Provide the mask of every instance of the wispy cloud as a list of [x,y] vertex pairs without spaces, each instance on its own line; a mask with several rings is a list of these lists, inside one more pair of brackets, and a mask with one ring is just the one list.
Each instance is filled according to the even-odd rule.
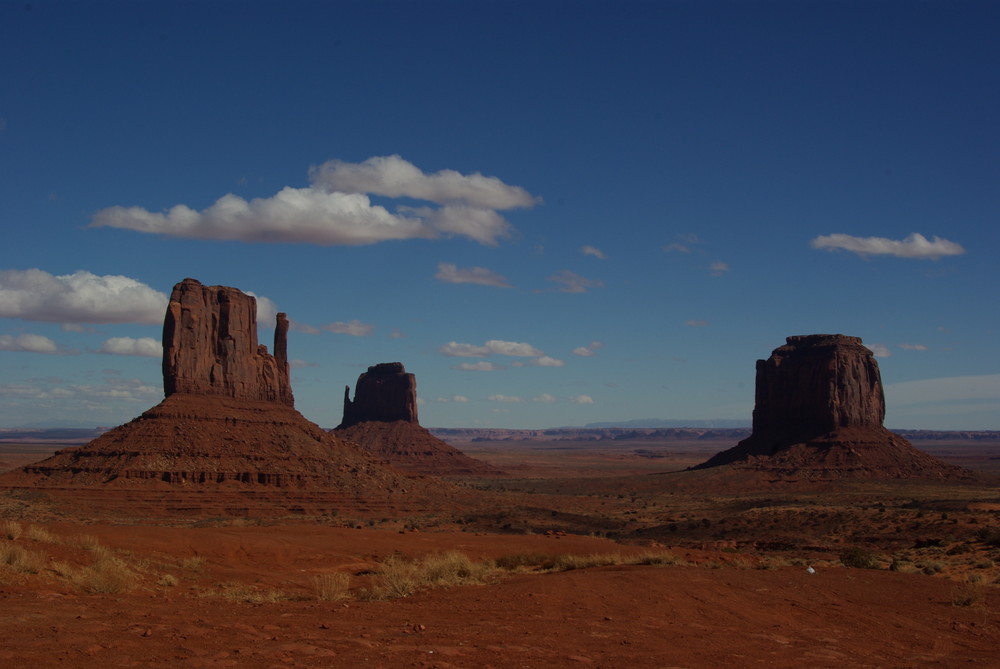
[[131,323],[154,324],[162,323],[168,300],[168,296],[132,278],[118,275],[99,276],[82,270],[66,275],[54,275],[39,269],[0,271],[0,317],[15,318],[31,321],[82,323]]
[[887,384],[885,390],[887,402],[897,405],[908,405],[938,402],[987,400],[1000,400],[1000,374],[965,376],[937,378]]
[[604,281],[588,279],[570,270],[562,270],[547,278],[550,281],[561,285],[558,291],[570,293],[584,293],[593,288],[600,288],[604,286]]
[[27,333],[18,335],[0,335],[0,350],[4,351],[21,352],[41,353],[46,354],[56,354],[60,353],[58,345],[51,339],[41,335]]
[[717,261],[710,264],[709,269],[712,276],[722,276],[731,269],[726,262]]
[[887,255],[904,258],[936,260],[944,256],[964,255],[965,250],[961,245],[936,236],[930,241],[918,233],[913,233],[902,240],[895,240],[879,237],[859,237],[843,234],[834,234],[816,237],[809,243],[813,248],[834,251],[845,250],[861,256],[880,255]]
[[520,403],[524,401],[522,397],[516,396],[509,396],[501,394],[495,394],[486,398],[490,401],[498,402],[503,403]]
[[598,350],[604,346],[603,342],[597,341],[593,341],[587,346],[581,346],[573,349],[572,353],[578,356],[585,357],[591,357],[595,355]]
[[454,342],[450,342],[439,349],[444,355],[454,357],[486,357],[493,354],[518,357],[535,357],[544,355],[542,351],[527,343],[498,340],[490,340],[481,346]]
[[346,322],[335,322],[320,326],[321,329],[337,334],[344,334],[361,337],[365,336],[369,336],[373,334],[375,327],[374,325],[364,323],[356,319]]
[[923,351],[927,351],[928,347],[921,344],[916,344],[904,343],[900,344],[900,348],[906,350]]
[[541,395],[535,397],[530,401],[537,403],[553,403],[557,402],[557,398],[550,394],[546,393],[542,393]]
[[692,252],[691,246],[702,243],[698,236],[692,233],[687,234],[680,234],[675,237],[676,241],[663,246],[661,251],[669,253],[676,252],[688,254]]
[[879,343],[870,344],[865,346],[872,351],[873,355],[880,358],[890,357],[892,355],[891,351],[889,347],[883,344]]
[[477,266],[466,268],[458,268],[456,264],[440,262],[437,268],[436,279],[449,283],[461,284],[466,283],[505,288],[512,287],[507,278],[489,269]]
[[[391,240],[430,239],[446,236],[464,236],[485,245],[495,245],[510,234],[511,226],[496,210],[533,206],[541,200],[523,189],[477,173],[464,175],[450,169],[428,174],[397,155],[370,158],[361,163],[332,160],[309,170],[311,185],[305,188],[286,187],[271,197],[248,200],[229,193],[201,212],[180,203],[161,214],[138,207],[115,206],[100,210],[93,217],[89,227],[111,227],[175,237],[269,243],[308,243],[320,245],[362,245]],[[394,211],[372,203],[368,193],[391,198],[409,198],[436,203],[439,207],[414,207],[402,204]]]
[[469,403],[469,398],[465,396],[461,395],[454,395],[450,397],[440,397],[436,399],[440,403]]
[[105,341],[99,349],[98,353],[114,355],[123,355],[158,358],[163,356],[162,343],[151,337],[134,338],[128,337],[114,337]]
[[482,371],[486,372],[495,371],[500,371],[506,368],[502,365],[498,365],[488,361],[482,361],[474,363],[459,363],[451,368],[462,371]]
[[320,329],[308,324],[292,320],[290,320],[290,324],[289,326],[292,331],[301,332],[305,334],[314,335],[320,334]]
[[606,254],[599,249],[593,246],[589,245],[582,246],[581,252],[585,255],[590,255],[595,257],[599,259],[605,259],[607,258]]

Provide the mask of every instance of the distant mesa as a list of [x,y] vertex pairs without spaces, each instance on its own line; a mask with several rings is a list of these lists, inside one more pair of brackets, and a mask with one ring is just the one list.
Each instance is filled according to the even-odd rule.
[[717,454],[693,469],[702,469],[726,465],[791,475],[821,478],[863,477],[868,478],[941,478],[964,477],[969,472],[940,461],[913,447],[908,441],[884,428],[885,400],[878,366],[873,354],[857,336],[816,334],[788,337],[785,345],[774,350],[769,358],[756,362],[756,390],[752,435],[732,448]]
[[374,457],[386,459],[397,468],[414,473],[432,476],[492,476],[503,475],[501,471],[489,464],[473,458],[434,436],[418,424],[416,385],[415,375],[406,372],[402,363],[392,362],[370,366],[357,380],[354,399],[350,400],[350,386],[345,391],[343,421],[333,432],[344,439],[359,444]]
[[241,489],[259,487],[336,491],[339,499],[360,500],[370,508],[375,500],[422,488],[410,477],[373,459],[355,444],[345,442],[304,418],[293,406],[286,347],[288,321],[284,313],[277,316],[274,356],[257,343],[256,300],[233,287],[204,286],[194,279],[186,279],[174,286],[165,316],[163,336],[163,369],[165,400],[128,423],[115,428],[79,448],[63,449],[50,458],[5,475],[4,483],[16,478],[19,484],[74,487],[110,484],[129,487],[223,484]]

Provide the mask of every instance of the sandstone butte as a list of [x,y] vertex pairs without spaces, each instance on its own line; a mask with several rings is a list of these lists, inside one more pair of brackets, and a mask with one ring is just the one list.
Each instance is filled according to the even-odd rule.
[[[438,483],[435,489],[371,457],[358,446],[324,430],[295,411],[286,352],[288,321],[285,314],[278,314],[273,356],[257,342],[255,299],[234,288],[203,285],[190,277],[174,286],[166,312],[163,336],[163,369],[165,400],[129,422],[113,429],[81,447],[64,449],[51,457],[2,476],[3,484],[77,488],[110,485],[127,488],[186,489],[196,488],[230,492],[281,489],[327,491],[326,498],[311,498],[309,512],[342,509],[346,505],[386,508],[400,501],[448,497],[447,486]],[[176,498],[167,505],[199,505],[196,501],[181,502]],[[247,505],[246,499],[229,504]]]
[[967,478],[971,473],[927,455],[884,427],[885,399],[879,369],[873,354],[857,336],[815,334],[787,337],[785,345],[775,349],[767,360],[757,360],[752,434],[732,448],[721,452],[692,469],[703,469],[726,465],[787,476],[829,479],[856,477],[888,479],[909,478]]
[[415,374],[406,372],[402,363],[392,362],[370,366],[357,380],[354,400],[350,400],[350,385],[345,390],[343,421],[333,432],[344,439],[359,444],[373,456],[387,460],[394,466],[413,473],[432,476],[496,476],[504,474],[492,465],[470,457],[433,435],[418,423]]

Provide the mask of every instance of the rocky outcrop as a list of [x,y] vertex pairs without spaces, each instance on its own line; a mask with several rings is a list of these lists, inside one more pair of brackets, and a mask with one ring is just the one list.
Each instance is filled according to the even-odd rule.
[[367,372],[361,374],[357,381],[354,400],[350,400],[350,386],[345,389],[343,419],[338,429],[345,428],[362,422],[375,421],[383,422],[402,421],[418,425],[415,375],[406,372],[402,362],[380,363],[369,367]]
[[503,475],[501,471],[486,463],[467,456],[459,450],[434,436],[418,423],[415,375],[406,372],[402,363],[394,362],[370,366],[367,371],[359,376],[355,391],[355,399],[351,402],[349,385],[345,392],[343,421],[333,432],[341,438],[358,444],[374,457],[387,459],[393,466],[413,473],[435,476],[490,476]]
[[294,402],[290,384],[287,356],[288,319],[284,313],[278,313],[274,337],[274,355],[269,354],[266,346],[258,345],[256,299],[234,288],[222,286],[205,286],[196,280],[188,278],[174,286],[166,312],[163,331],[163,372],[164,390],[167,397],[177,393],[205,395],[219,395],[236,399],[271,401],[293,406]]
[[914,448],[909,442],[884,428],[885,400],[878,366],[873,354],[858,337],[819,334],[788,337],[785,345],[774,350],[769,359],[757,361],[755,404],[752,435],[734,447],[717,454],[694,469],[731,465],[797,476],[836,478],[852,476],[873,478],[944,477],[962,476],[963,470],[944,463]]

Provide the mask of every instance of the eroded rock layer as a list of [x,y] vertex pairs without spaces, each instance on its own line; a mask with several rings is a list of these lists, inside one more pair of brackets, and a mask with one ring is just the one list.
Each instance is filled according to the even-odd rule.
[[466,455],[459,450],[434,436],[426,429],[414,423],[400,420],[391,422],[379,421],[369,421],[355,424],[346,428],[337,428],[334,432],[341,438],[358,444],[374,457],[387,460],[394,466],[405,471],[426,475],[443,477],[480,476],[501,476],[503,472],[489,464]]
[[273,401],[293,406],[294,402],[290,384],[287,357],[287,341],[288,321],[284,313],[278,313],[274,337],[274,355],[269,354],[266,346],[258,345],[256,299],[234,288],[222,286],[205,286],[196,280],[188,278],[174,286],[165,316],[163,332],[163,376],[165,396],[177,393],[224,396],[239,399]]
[[717,454],[695,469],[731,464],[737,466],[788,474],[831,478],[848,477],[886,478],[930,477],[935,478],[964,476],[964,470],[944,463],[916,449],[907,441],[884,428],[885,400],[878,366],[871,351],[864,347],[860,338],[841,335],[788,336],[785,345],[775,349],[768,360],[758,360],[752,435],[734,447]]

